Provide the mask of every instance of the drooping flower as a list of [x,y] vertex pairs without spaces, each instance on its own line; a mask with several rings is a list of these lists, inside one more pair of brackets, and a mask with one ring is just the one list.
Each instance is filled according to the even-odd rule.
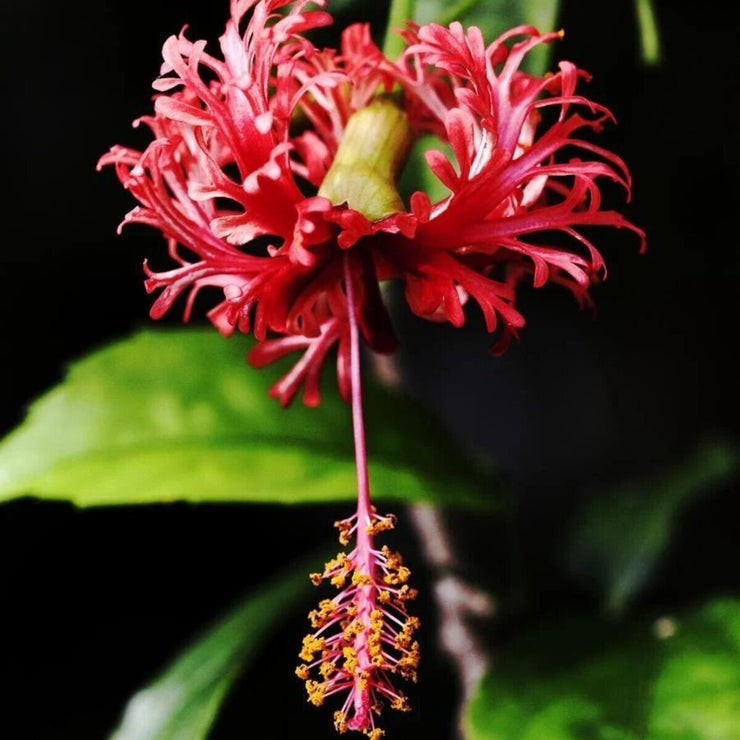
[[[330,564],[315,580],[329,579],[342,590],[334,599],[323,600],[311,617],[316,632],[305,641],[299,671],[315,704],[338,693],[346,698],[335,716],[338,731],[360,730],[374,740],[382,736],[374,715],[383,702],[404,710],[407,702],[393,684],[395,674],[414,679],[419,649],[411,635],[418,622],[405,614],[405,602],[413,596],[399,555],[374,546],[374,536],[392,520],[377,515],[370,502],[360,380],[360,343],[381,354],[394,351],[397,343],[379,286],[385,281],[401,281],[409,308],[420,317],[461,327],[468,305],[477,305],[496,340],[492,349],[501,352],[525,324],[514,303],[521,284],[560,283],[586,304],[590,285],[605,274],[604,260],[581,228],[596,226],[624,227],[645,236],[618,212],[602,208],[601,181],[617,182],[630,195],[630,174],[620,158],[581,135],[599,131],[611,114],[575,90],[586,74],[567,61],[553,74],[538,78],[520,70],[524,56],[536,46],[559,38],[522,25],[486,46],[478,28],[409,25],[401,32],[408,46],[397,61],[387,60],[373,43],[367,25],[352,25],[343,32],[341,50],[317,49],[303,34],[332,22],[328,12],[307,9],[310,0],[234,0],[217,57],[182,33],[166,40],[153,114],[139,119],[154,135],[144,152],[117,146],[101,158],[100,166],[111,165],[138,203],[123,222],[150,224],[165,235],[173,268],[158,271],[145,264],[147,291],[158,293],[150,314],[158,319],[183,295],[186,321],[201,291],[218,296],[207,314],[220,333],[249,332],[258,340],[248,359],[258,367],[293,353],[301,353],[291,370],[272,387],[271,394],[287,406],[302,388],[306,405],[319,404],[320,371],[335,346],[339,391],[352,405],[358,481],[358,513],[340,526],[344,545],[355,539],[355,549]],[[435,134],[452,152],[429,151],[426,162],[450,194],[435,204],[421,191],[404,203],[396,185],[415,137],[425,132]]]
[[[347,306],[341,255],[350,255],[362,339],[373,352],[392,352],[397,344],[378,286],[384,280],[402,280],[409,308],[420,317],[463,325],[466,303],[477,303],[491,332],[498,331],[497,349],[502,349],[525,323],[515,306],[516,288],[530,274],[536,287],[549,282],[563,284],[583,303],[588,300],[588,286],[606,270],[601,256],[579,227],[597,225],[624,227],[643,234],[615,211],[602,209],[599,179],[617,181],[629,192],[629,174],[621,158],[579,136],[581,130],[599,130],[611,114],[575,91],[584,73],[565,61],[556,73],[539,79],[519,70],[524,56],[536,45],[559,37],[519,26],[486,47],[478,28],[409,25],[403,33],[409,47],[394,65],[371,42],[367,25],[354,25],[343,31],[341,51],[319,50],[300,34],[332,22],[327,12],[306,10],[307,0],[293,4],[285,16],[276,13],[288,0],[232,0],[230,20],[220,41],[221,59],[206,53],[204,41],[190,42],[183,33],[166,40],[153,115],[141,118],[155,138],[144,152],[115,146],[99,163],[114,166],[121,181],[140,203],[123,222],[148,224],[164,232],[175,267],[161,272],[147,267],[147,290],[160,292],[150,311],[154,319],[162,316],[182,293],[189,293],[184,308],[186,320],[200,291],[208,287],[222,293],[207,315],[221,333],[252,332],[259,342],[249,357],[259,367],[295,351],[303,354],[294,367],[271,391],[286,406],[302,386],[305,403],[318,404],[320,371],[334,344],[338,346],[337,375],[343,396],[349,398]],[[426,153],[430,168],[452,194],[436,204],[420,191],[405,206],[394,188],[413,136],[427,130],[451,146],[453,157],[437,150]],[[572,240],[572,248],[551,242],[556,231]],[[545,109],[554,109],[553,122],[543,125]],[[402,94],[378,97],[378,91],[395,89]],[[376,150],[382,142],[386,145],[379,163]]]

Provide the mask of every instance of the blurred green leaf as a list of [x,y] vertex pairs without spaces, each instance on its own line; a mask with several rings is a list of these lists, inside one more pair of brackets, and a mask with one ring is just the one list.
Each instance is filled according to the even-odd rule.
[[654,6],[652,0],[635,0],[635,5],[640,35],[641,51],[643,61],[650,66],[660,62],[661,54],[661,49],[660,36]]
[[607,611],[619,614],[648,581],[668,548],[677,522],[684,509],[717,484],[730,479],[737,467],[737,450],[728,443],[717,442],[703,445],[684,461],[650,479],[623,485],[596,497],[589,497],[586,507],[577,520],[572,540],[567,550],[570,571],[583,580],[591,580],[602,593]]
[[566,618],[559,624],[539,629],[516,643],[497,659],[495,670],[484,679],[464,718],[469,740],[572,740],[579,738],[598,740],[736,740],[740,726],[740,599],[718,600],[681,618],[665,618],[626,633],[621,629]]
[[[99,350],[73,364],[62,382],[33,404],[23,424],[0,444],[0,500],[26,495],[69,500],[80,506],[153,503],[182,499],[195,502],[237,501],[287,504],[349,500],[355,496],[356,484],[350,411],[337,395],[331,369],[327,368],[324,399],[319,409],[307,409],[299,402],[285,411],[266,394],[279,369],[255,370],[245,365],[246,344],[235,337],[227,341],[211,329],[145,331]],[[393,391],[368,386],[366,409],[372,484],[378,498],[432,502],[457,506],[494,507],[500,490],[488,471],[463,454],[450,436],[422,407]]]
[[425,135],[416,139],[412,147],[408,161],[399,183],[399,191],[403,197],[407,199],[416,191],[422,191],[428,195],[432,203],[437,203],[451,194],[446,187],[433,173],[427,164],[425,157],[427,151],[435,149],[443,152],[452,162],[456,161],[451,147],[446,142],[442,142],[433,135]]
[[248,662],[259,649],[265,635],[278,625],[282,616],[291,612],[287,608],[309,590],[310,584],[302,569],[298,569],[249,596],[181,653],[154,682],[137,692],[128,702],[120,726],[110,735],[110,740],[205,740],[226,695]]
[[[558,16],[559,0],[460,0],[456,3],[451,3],[444,0],[417,0],[415,20],[420,23],[436,22],[446,25],[457,19],[467,26],[474,25],[480,27],[487,42],[491,42],[502,33],[518,25],[532,25],[542,32],[554,31]],[[524,64],[525,70],[533,74],[541,75],[545,72],[549,59],[550,45],[541,45],[526,56]]]

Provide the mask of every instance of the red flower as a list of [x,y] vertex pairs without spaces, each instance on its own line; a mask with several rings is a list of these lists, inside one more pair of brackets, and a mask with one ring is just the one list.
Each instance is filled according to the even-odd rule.
[[[409,308],[420,317],[463,325],[465,303],[472,298],[483,312],[489,332],[499,331],[496,349],[500,351],[525,323],[514,305],[517,285],[530,272],[536,287],[550,281],[567,286],[582,303],[593,280],[606,269],[600,254],[578,228],[585,225],[625,226],[641,234],[618,213],[602,209],[598,179],[607,177],[630,189],[627,168],[617,156],[577,136],[582,129],[599,130],[610,113],[575,92],[581,72],[565,61],[557,73],[539,79],[518,70],[524,55],[537,44],[558,38],[527,27],[516,28],[486,48],[478,28],[411,25],[403,34],[409,46],[396,65],[384,59],[364,25],[353,25],[343,33],[341,52],[317,49],[300,34],[332,22],[327,12],[306,10],[307,0],[295,3],[285,16],[275,14],[288,0],[231,0],[231,18],[220,41],[222,59],[206,53],[205,42],[189,42],[183,33],[166,41],[153,116],[141,118],[155,138],[144,152],[115,146],[99,163],[114,165],[120,180],[140,203],[123,221],[150,224],[164,233],[176,268],[158,273],[146,265],[148,291],[161,290],[150,311],[156,319],[186,291],[185,320],[201,288],[218,287],[223,297],[207,314],[221,333],[252,332],[259,341],[249,358],[258,367],[297,350],[304,355],[271,392],[287,406],[302,384],[307,405],[319,403],[319,373],[331,347],[338,344],[338,376],[341,393],[348,398],[347,297],[342,281],[342,253],[349,249],[363,341],[375,352],[390,352],[397,346],[378,284],[387,279],[403,280]],[[430,130],[451,146],[455,160],[436,150],[427,154],[428,165],[452,195],[433,205],[424,193],[413,194],[408,211],[401,201],[378,217],[343,201],[342,191],[326,185],[352,116],[373,107],[378,89],[391,90],[397,83],[405,95],[399,111],[409,135]],[[549,243],[547,237],[558,230],[573,240],[574,250]],[[555,108],[554,122],[543,126],[544,108]],[[508,49],[506,42],[516,35],[526,38]],[[240,31],[248,10],[253,11],[244,33]],[[332,192],[331,200],[309,192]],[[406,141],[393,156],[402,158]]]
[[[362,409],[360,339],[375,352],[392,352],[397,345],[380,290],[381,281],[402,280],[408,305],[419,317],[463,325],[466,302],[477,304],[497,339],[493,350],[502,351],[525,322],[515,307],[516,288],[530,275],[536,288],[550,281],[565,286],[584,304],[591,284],[606,272],[602,258],[580,227],[616,226],[644,234],[615,211],[601,209],[600,181],[607,178],[630,190],[629,174],[621,158],[581,137],[583,131],[599,131],[611,114],[575,91],[585,73],[563,61],[557,73],[540,78],[520,71],[523,58],[535,45],[558,38],[529,27],[517,27],[486,48],[478,28],[409,25],[403,34],[408,46],[397,63],[386,60],[371,40],[367,26],[355,24],[343,32],[341,52],[317,49],[300,34],[332,22],[327,12],[306,10],[310,0],[231,0],[231,18],[221,39],[221,59],[206,53],[205,42],[189,42],[183,33],[166,41],[153,116],[142,118],[155,137],[144,152],[115,146],[99,163],[114,166],[120,180],[140,203],[123,220],[155,226],[165,235],[175,268],[158,273],[145,264],[147,290],[160,291],[150,312],[157,319],[184,293],[186,321],[201,288],[218,289],[221,298],[207,314],[221,333],[252,332],[258,341],[249,358],[258,367],[297,351],[303,355],[270,392],[287,406],[302,386],[306,404],[318,404],[320,372],[330,350],[336,345],[339,390],[352,404],[358,483],[358,513],[339,524],[343,545],[355,539],[355,549],[331,562],[313,580],[328,579],[342,590],[310,615],[316,632],[305,639],[299,671],[315,704],[334,694],[347,694],[334,719],[338,731],[360,730],[373,740],[383,736],[373,717],[384,702],[404,711],[408,703],[390,682],[394,674],[415,680],[419,646],[412,638],[419,621],[406,615],[406,602],[415,595],[399,555],[374,546],[375,535],[392,526],[392,518],[378,516],[371,505]],[[395,186],[414,136],[434,132],[453,152],[429,151],[427,164],[451,194],[436,204],[419,191],[404,205]]]

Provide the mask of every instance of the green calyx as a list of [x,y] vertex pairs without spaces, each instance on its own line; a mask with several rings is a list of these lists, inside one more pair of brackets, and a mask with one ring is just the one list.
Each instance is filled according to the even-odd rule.
[[413,138],[412,131],[405,113],[393,97],[382,94],[369,105],[353,114],[349,120],[333,163],[320,187],[318,195],[326,198],[336,205],[346,204],[351,208],[361,213],[371,222],[377,221],[406,209],[397,189],[397,181],[407,160]]

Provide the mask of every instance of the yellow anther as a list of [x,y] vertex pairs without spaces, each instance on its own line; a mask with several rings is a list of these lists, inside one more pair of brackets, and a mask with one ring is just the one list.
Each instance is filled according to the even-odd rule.
[[402,695],[393,699],[390,705],[392,709],[403,712],[408,712],[411,708],[406,697]]
[[336,557],[325,563],[325,569],[324,573],[327,575],[337,569],[343,569],[348,572],[349,568],[349,563],[345,552],[339,552]]
[[327,681],[336,671],[336,667],[334,663],[327,661],[321,664],[319,671],[322,677]]
[[349,544],[351,538],[352,522],[348,520],[343,520],[341,521],[337,521],[333,524],[339,531],[339,539],[341,545],[346,546]]
[[403,585],[396,594],[396,599],[397,603],[402,604],[407,601],[414,600],[418,595],[418,590],[411,588],[407,585]]
[[411,646],[409,652],[400,659],[394,668],[394,672],[400,673],[405,678],[417,682],[417,675],[416,671],[420,659],[419,646],[418,642],[414,642]]
[[408,580],[411,574],[411,570],[402,565],[402,560],[400,555],[391,553],[388,557],[386,565],[389,571],[384,578],[384,582],[389,585],[396,585],[405,584]]
[[318,586],[322,583],[323,579],[323,575],[319,573],[311,573],[310,575],[310,579],[312,583],[314,586]]
[[326,685],[315,681],[310,680],[306,682],[306,688],[308,695],[308,701],[317,707],[322,705],[324,701],[324,695],[326,691]]
[[343,649],[343,655],[345,659],[343,665],[343,670],[349,674],[354,675],[357,669],[358,665],[357,653],[353,648],[345,646]]
[[339,710],[334,713],[334,727],[337,732],[343,734],[347,732],[348,728],[345,715]]
[[309,676],[309,666],[303,664],[295,669],[296,676],[302,680],[308,680]]
[[343,588],[346,582],[346,577],[343,573],[339,573],[331,578],[330,583],[336,587],[339,588]]
[[333,601],[329,599],[323,599],[319,604],[319,608],[323,614],[330,614],[337,610],[337,604]]
[[371,576],[367,574],[363,574],[355,571],[352,577],[352,584],[356,586],[368,586],[373,585],[373,580]]
[[303,641],[303,648],[299,655],[301,659],[307,662],[313,661],[315,653],[321,652],[324,648],[325,642],[325,638],[317,638],[311,635],[307,635]]
[[366,528],[367,533],[371,536],[375,536],[385,531],[393,530],[397,521],[395,515],[390,515],[386,518],[373,520]]
[[338,606],[332,601],[328,599],[324,599],[319,604],[319,610],[312,610],[308,615],[312,625],[316,629],[322,627],[328,622],[335,612]]
[[403,564],[403,558],[398,552],[394,552],[389,549],[388,546],[384,546],[380,549],[385,558],[387,567],[395,570]]
[[385,734],[385,732],[379,728],[376,728],[372,730],[367,730],[366,733],[367,737],[371,740],[380,740]]
[[361,621],[355,619],[351,622],[344,628],[343,637],[345,641],[351,642],[363,631],[364,627]]

